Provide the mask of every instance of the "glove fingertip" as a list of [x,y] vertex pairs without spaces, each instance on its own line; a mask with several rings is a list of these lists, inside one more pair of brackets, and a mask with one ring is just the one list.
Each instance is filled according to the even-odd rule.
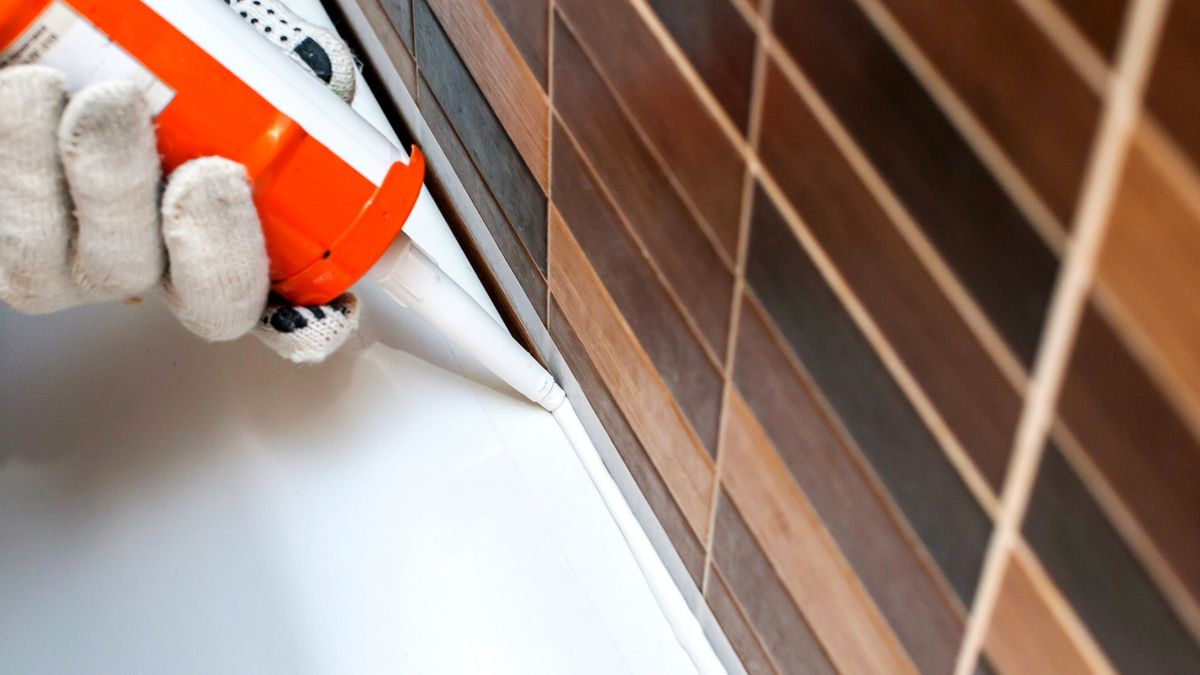
[[284,359],[300,364],[319,364],[343,346],[359,325],[359,302],[353,294],[347,293],[324,305],[303,307],[286,304],[271,304],[265,311],[254,331],[255,336]]

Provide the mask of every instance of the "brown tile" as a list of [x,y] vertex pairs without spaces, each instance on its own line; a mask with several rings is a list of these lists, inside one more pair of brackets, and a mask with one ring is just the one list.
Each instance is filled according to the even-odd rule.
[[[1066,629],[1056,616],[1046,596],[1046,591],[1035,584],[1031,576],[1031,572],[1019,558],[1013,557],[1008,564],[986,638],[986,649],[995,670],[1003,675],[1085,675],[1094,672]],[[1042,583],[1051,583],[1044,578]]]
[[556,28],[554,105],[571,137],[555,136],[554,144],[577,142],[629,225],[695,323],[717,359],[724,357],[733,287],[733,277],[659,165],[645,147],[569,30],[560,23]]
[[549,12],[547,0],[488,0],[494,12],[516,46],[543,89],[547,89],[548,59],[548,28]]
[[1102,54],[1111,60],[1115,52],[1122,27],[1128,0],[1054,0],[1056,4],[1075,22],[1085,35]]
[[710,566],[710,576],[706,597],[707,603],[745,669],[749,675],[771,675],[778,672],[763,648],[760,640],[737,602],[733,597],[719,571],[715,566]]
[[650,5],[715,97],[742,133],[748,135],[749,106],[756,41],[754,31],[729,0],[695,0],[685,3],[669,0],[649,0]]
[[1196,37],[1200,32],[1200,3],[1184,0],[1171,3],[1160,40],[1158,53],[1146,95],[1146,102],[1151,112],[1158,118],[1191,158],[1194,164],[1200,165],[1200,126],[1195,122],[1200,116],[1200,58],[1200,50],[1196,50]]
[[679,555],[697,587],[701,585],[705,554],[703,548],[640,441],[601,378],[575,330],[567,321],[556,299],[550,298],[549,332],[621,457]]
[[[810,630],[818,637],[830,659],[843,672],[915,673],[915,667],[814,511],[741,397],[734,390],[728,400],[723,444],[722,484],[761,547],[786,590],[803,611]],[[718,515],[717,539],[722,538],[721,519]]]
[[[446,156],[501,252],[542,321],[546,320],[545,311],[547,292],[546,280],[497,202],[435,97],[422,76],[419,85],[419,110]],[[438,176],[430,176],[434,180],[438,180]]]
[[542,188],[463,62],[425,0],[414,0],[414,28],[419,69],[471,159],[541,272],[545,274],[547,198]]
[[[1000,488],[1020,407],[1019,399],[994,362],[883,210],[782,74],[773,66],[768,73],[763,109],[762,160],[835,266],[869,313],[993,488]],[[758,248],[762,255],[803,255],[797,243],[780,250]],[[773,209],[760,189],[756,195],[755,213]],[[780,229],[788,226],[770,217],[761,222],[762,227]],[[781,271],[789,264],[782,259],[772,267]],[[771,236],[787,238],[782,230]],[[767,233],[751,232],[754,239]]]
[[[357,3],[384,49],[388,57],[390,67],[396,71],[415,101],[417,97],[416,69],[415,60],[412,54],[412,28],[411,17],[407,12],[410,0],[394,0],[381,4],[380,0],[357,0]],[[373,64],[377,69],[388,67],[383,64]]]
[[646,352],[632,334],[591,263],[561,218],[555,213],[551,221],[553,230],[551,240],[554,271],[551,276],[551,290],[569,324],[587,329],[577,333],[597,372],[619,407],[700,541],[706,541],[715,470],[710,457],[675,404]]
[[726,579],[732,595],[742,607],[768,653],[783,673],[827,673],[831,675],[837,672],[812,632],[810,626],[781,583],[775,571],[732,504],[723,494],[718,503],[713,544],[713,559],[719,573]]
[[1099,100],[1058,48],[1024,10],[1011,0],[995,1],[956,2],[937,7],[921,0],[882,0],[884,4],[1039,193],[1062,222],[1071,223],[1099,114]]
[[597,186],[570,143],[561,140],[562,132],[556,121],[555,128],[553,179],[556,204],[600,278],[652,361],[704,446],[714,457],[722,384],[720,372],[687,324],[681,309],[674,303],[622,223],[620,217]]
[[557,6],[583,46],[596,60],[598,69],[615,87],[619,97],[699,211],[716,238],[731,256],[736,248],[742,181],[745,164],[714,118],[629,1],[557,0]]
[[826,528],[921,672],[942,673],[952,669],[962,631],[960,616],[944,589],[907,539],[888,504],[881,497],[882,489],[855,460],[810,390],[769,333],[764,318],[752,299],[746,298],[741,315],[734,375],[737,389]]
[[756,198],[745,272],[748,283],[826,403],[903,514],[964,605],[969,603],[975,589],[990,528],[989,520],[955,468],[872,347],[769,199]]
[[1058,264],[1053,254],[903,62],[854,3],[841,0],[792,0],[775,5],[774,27],[784,45],[860,147],[1015,352],[1027,364],[1032,362]]
[[[412,0],[359,0],[359,4],[364,8],[364,14],[367,5],[374,5],[382,9],[406,49],[411,53],[414,47],[413,36]],[[379,25],[373,18],[371,14],[367,14],[372,25],[378,29]]]
[[1058,450],[1051,444],[1043,457],[1022,531],[1052,579],[1062,591],[1118,672],[1146,674],[1158,673],[1169,674],[1200,672],[1200,648],[1189,634]]
[[1200,400],[1200,305],[1196,300],[1196,291],[1200,286],[1200,184],[1190,181],[1184,169],[1170,167],[1166,156],[1158,154],[1147,133],[1140,133],[1129,154],[1102,250],[1098,271],[1099,277],[1136,326],[1136,330],[1151,342],[1196,401]]
[[1114,332],[1093,306],[1084,314],[1068,369],[1060,404],[1060,415],[1109,483],[1193,595],[1200,600],[1200,492],[1196,487],[1200,474],[1200,444]]
[[548,187],[548,131],[549,103],[545,93],[485,0],[427,0],[439,22],[531,171],[544,190]]

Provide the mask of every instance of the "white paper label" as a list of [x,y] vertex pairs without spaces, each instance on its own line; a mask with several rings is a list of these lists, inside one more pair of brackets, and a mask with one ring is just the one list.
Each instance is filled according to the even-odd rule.
[[92,83],[107,80],[125,80],[133,82],[143,92],[153,115],[157,116],[173,98],[174,92],[125,50],[62,1],[56,0],[44,11],[17,40],[0,52],[0,66],[36,63],[56,68],[64,73],[68,91],[74,93]]

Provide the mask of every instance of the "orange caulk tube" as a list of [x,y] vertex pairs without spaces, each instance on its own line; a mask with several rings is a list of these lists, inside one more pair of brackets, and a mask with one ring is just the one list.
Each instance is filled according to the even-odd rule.
[[35,62],[62,68],[72,91],[102,79],[129,78],[142,88],[155,113],[158,143],[165,173],[193,158],[218,155],[243,164],[248,172],[269,253],[272,289],[296,305],[324,304],[349,288],[379,259],[405,223],[423,186],[424,158],[414,146],[410,157],[394,146],[319,82],[216,0],[0,0],[0,65]]

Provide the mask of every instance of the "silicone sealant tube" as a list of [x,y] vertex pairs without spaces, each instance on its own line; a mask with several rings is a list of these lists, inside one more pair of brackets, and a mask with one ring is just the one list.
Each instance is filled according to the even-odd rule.
[[376,283],[398,302],[412,310],[440,332],[457,348],[465,351],[527,398],[552,412],[563,404],[566,396],[549,373],[512,337],[504,326],[497,322],[427,254],[402,231],[382,257],[368,273],[365,278]]

